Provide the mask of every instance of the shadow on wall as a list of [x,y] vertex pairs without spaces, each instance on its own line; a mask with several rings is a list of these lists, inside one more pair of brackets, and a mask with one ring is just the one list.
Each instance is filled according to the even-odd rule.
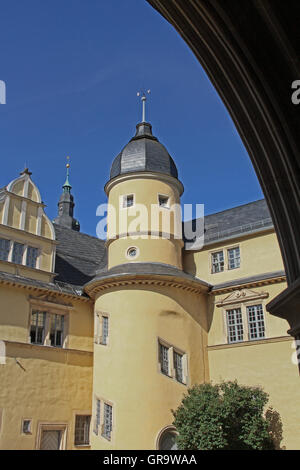
[[285,446],[281,447],[280,448],[280,444],[283,438],[283,427],[281,419],[280,414],[271,407],[266,411],[266,418],[269,422],[269,431],[275,446],[275,450],[285,450]]

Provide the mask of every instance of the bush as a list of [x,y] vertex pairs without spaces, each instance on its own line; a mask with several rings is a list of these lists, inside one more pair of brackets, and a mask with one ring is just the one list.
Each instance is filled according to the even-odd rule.
[[211,450],[215,449],[230,450],[271,450],[275,448],[273,441],[269,432],[269,422],[263,415],[264,408],[268,401],[268,395],[259,388],[239,385],[235,382],[225,382],[215,385],[207,383],[195,386],[191,388],[176,411],[172,411],[174,416],[174,425],[178,431],[177,444],[180,450]]

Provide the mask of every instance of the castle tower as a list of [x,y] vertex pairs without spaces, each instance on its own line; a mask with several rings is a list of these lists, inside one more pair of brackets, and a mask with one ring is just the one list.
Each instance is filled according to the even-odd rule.
[[[72,186],[70,185],[69,178],[69,170],[70,166],[69,161],[66,165],[67,171],[66,180],[63,186],[63,192],[60,197],[58,204],[58,216],[52,221],[55,223],[74,230],[79,231],[80,229],[80,223],[73,217],[75,204],[73,195],[71,193]],[[69,160],[69,157],[66,158]]]
[[[208,377],[207,362],[204,352],[206,345],[205,303],[204,294],[209,289],[206,283],[182,271],[182,254],[183,242],[172,206],[179,203],[183,188],[179,180],[175,163],[165,148],[152,133],[152,126],[144,120],[136,126],[136,134],[113,161],[109,180],[105,187],[109,202],[107,239],[108,257],[108,269],[97,273],[96,277],[85,286],[85,290],[95,301],[95,329],[92,436],[91,443],[93,449],[142,449],[171,448],[174,444],[174,432],[171,410],[178,406],[188,386],[196,382],[202,382]],[[170,224],[164,221],[164,214],[170,215]]]

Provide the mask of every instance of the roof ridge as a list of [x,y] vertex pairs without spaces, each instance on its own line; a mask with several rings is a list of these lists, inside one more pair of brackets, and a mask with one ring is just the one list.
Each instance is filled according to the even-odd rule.
[[88,237],[94,239],[94,240],[98,240],[104,243],[105,243],[105,240],[102,239],[83,232],[79,232],[75,231],[74,230],[67,227],[65,227],[55,223],[54,224],[53,222],[54,228],[59,227],[59,229],[63,229],[71,232],[76,234],[76,235]]

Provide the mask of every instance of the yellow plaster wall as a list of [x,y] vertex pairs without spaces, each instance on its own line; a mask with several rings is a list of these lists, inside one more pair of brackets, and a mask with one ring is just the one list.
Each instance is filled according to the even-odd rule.
[[[49,295],[48,296],[42,293],[37,294],[22,288],[3,286],[0,286],[0,340],[5,340],[29,343],[29,330],[31,309],[30,298],[45,300],[49,297],[52,303],[70,306],[73,308],[66,314],[67,322],[66,324],[68,336],[67,341],[68,348],[89,351],[93,351],[93,308],[92,304],[87,303],[70,299],[61,299],[59,294]],[[41,303],[41,308],[44,312],[49,309]]]
[[206,302],[204,297],[168,287],[140,287],[136,286],[111,290],[101,295],[95,302],[95,312],[104,312],[109,314],[109,346],[94,345],[94,397],[107,400],[113,404],[113,430],[111,442],[92,433],[91,441],[93,449],[155,449],[157,437],[162,428],[172,423],[171,409],[178,406],[187,388],[173,379],[165,376],[159,371],[158,360],[158,338],[187,353],[189,385],[207,379],[208,375],[206,354],[204,353],[206,345]]
[[[205,280],[213,285],[240,278],[265,273],[279,271],[284,269],[276,234],[273,231],[268,233],[258,233],[254,235],[243,238],[242,237],[208,246],[199,251],[185,251],[183,254],[183,262],[184,270],[193,274],[200,278]],[[211,274],[211,253],[223,249],[224,251],[235,246],[240,246],[241,263],[240,268],[228,270],[226,264],[223,272]]]
[[253,343],[245,345],[228,346],[218,349],[213,349],[209,348],[208,354],[209,358],[210,377],[213,382],[219,382],[222,380],[236,380],[241,384],[253,386],[260,386],[270,395],[269,404],[280,414],[283,424],[283,440],[280,446],[289,449],[300,449],[299,436],[299,432],[300,410],[298,404],[300,400],[299,374],[297,366],[292,363],[292,355],[295,351],[293,344],[292,338],[288,338],[283,341],[257,343]]
[[[75,449],[74,442],[75,414],[91,414],[92,392],[92,354],[66,351],[56,348],[42,347],[12,343],[6,343],[6,364],[0,366],[0,409],[2,413],[2,423],[0,431],[0,449],[18,450],[27,449],[36,449],[38,444],[37,439],[39,423],[62,423],[67,424],[67,434],[66,449]],[[23,418],[32,420],[32,434],[26,436],[20,432]]]

